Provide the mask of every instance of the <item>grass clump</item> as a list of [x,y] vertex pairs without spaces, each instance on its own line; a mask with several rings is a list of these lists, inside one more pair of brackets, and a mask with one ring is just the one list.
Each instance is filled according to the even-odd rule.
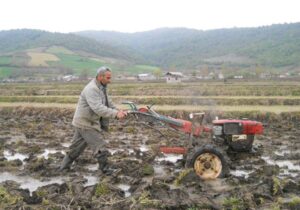
[[273,177],[273,181],[272,194],[274,195],[278,195],[282,192],[282,188],[281,184],[282,186],[280,179],[276,177]]
[[142,175],[146,176],[151,175],[155,174],[154,173],[154,169],[152,165],[150,164],[145,164],[142,169]]
[[108,183],[105,183],[101,182],[103,183],[98,183],[95,190],[95,196],[99,197],[105,195],[109,194],[111,191],[107,184]]
[[3,186],[0,186],[0,207],[2,208],[7,207],[11,205],[15,204],[19,201],[19,197],[10,195],[7,191]]
[[139,204],[144,207],[151,207],[162,208],[162,204],[160,200],[152,199],[150,197],[149,192],[146,191],[144,192],[139,196],[138,201]]
[[43,198],[42,203],[42,205],[46,206],[50,204],[50,201],[47,199]]
[[183,178],[187,176],[187,175],[193,171],[193,168],[187,168],[189,169],[182,170],[178,176],[175,180],[175,183],[173,183],[177,186],[179,186],[182,182]]
[[291,209],[296,209],[294,210],[299,209],[300,209],[300,197],[294,197],[288,204]]
[[246,209],[244,208],[244,204],[243,200],[235,196],[232,197],[226,198],[225,198],[223,202],[223,205],[225,209],[236,210]]

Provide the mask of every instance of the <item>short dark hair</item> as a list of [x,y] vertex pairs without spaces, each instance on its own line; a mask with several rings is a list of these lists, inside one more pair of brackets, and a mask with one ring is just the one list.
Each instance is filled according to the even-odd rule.
[[103,66],[97,69],[97,76],[100,75],[104,75],[106,71],[107,73],[108,71],[111,72],[111,69],[109,67]]

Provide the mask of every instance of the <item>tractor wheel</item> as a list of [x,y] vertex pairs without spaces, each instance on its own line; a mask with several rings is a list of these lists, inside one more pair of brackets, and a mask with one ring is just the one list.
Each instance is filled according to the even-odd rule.
[[225,176],[227,172],[228,168],[227,163],[225,160],[224,155],[219,151],[211,145],[207,145],[200,148],[193,154],[190,162],[189,167],[193,167],[195,172],[200,178],[205,180],[212,179],[220,178]]

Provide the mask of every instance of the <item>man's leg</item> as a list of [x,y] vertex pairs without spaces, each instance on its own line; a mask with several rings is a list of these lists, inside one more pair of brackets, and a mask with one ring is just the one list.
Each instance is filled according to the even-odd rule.
[[104,140],[104,134],[96,130],[82,130],[80,131],[82,136],[89,146],[90,147],[93,149],[93,154],[94,156],[97,160],[99,165],[99,169],[104,173],[109,173],[108,157],[110,153],[105,149],[105,145],[106,143]]
[[65,156],[59,169],[59,171],[61,171],[65,169],[69,169],[75,159],[84,151],[87,146],[87,144],[81,135],[78,129],[79,128],[75,128],[75,132],[74,134],[72,143],[69,148],[69,151]]

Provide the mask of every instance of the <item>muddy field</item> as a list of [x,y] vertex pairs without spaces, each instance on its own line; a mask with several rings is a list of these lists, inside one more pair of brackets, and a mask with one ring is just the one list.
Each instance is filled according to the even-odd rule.
[[[157,127],[159,131],[150,128],[130,118],[120,121],[111,122],[110,133],[107,137],[107,146],[111,154],[109,160],[112,167],[119,169],[111,175],[104,175],[97,170],[96,160],[92,158],[91,150],[86,150],[73,165],[71,170],[66,172],[57,172],[58,167],[63,158],[72,138],[73,130],[71,123],[74,109],[39,108],[0,108],[0,122],[1,126],[0,135],[0,209],[157,209],[185,209],[189,210],[204,209],[300,209],[300,135],[299,116],[292,114],[263,116],[258,114],[252,116],[252,120],[261,120],[265,126],[264,134],[256,137],[254,144],[255,152],[251,153],[227,153],[231,172],[225,178],[209,181],[200,180],[191,169],[184,169],[184,160],[182,155],[165,155],[157,152],[158,145],[186,145],[188,137],[163,127]],[[210,135],[204,135],[199,141],[210,141]],[[172,117],[185,117],[184,113],[172,113]],[[208,124],[212,117],[208,116]]]

